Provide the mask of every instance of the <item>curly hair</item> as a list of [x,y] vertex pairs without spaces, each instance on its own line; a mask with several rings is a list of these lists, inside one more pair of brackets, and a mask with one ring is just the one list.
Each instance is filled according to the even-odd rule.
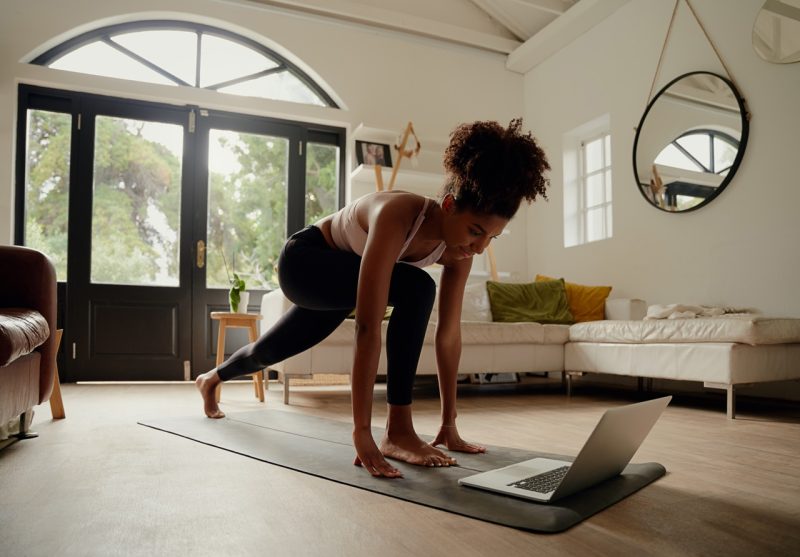
[[458,126],[451,134],[451,139],[444,156],[444,165],[448,178],[441,192],[441,198],[451,193],[455,199],[457,211],[467,209],[478,213],[496,215],[509,219],[516,213],[523,199],[532,202],[539,196],[547,200],[546,190],[550,180],[543,175],[551,169],[547,158],[530,132],[521,133],[522,119],[517,117],[511,121],[507,129],[493,121],[480,121]]

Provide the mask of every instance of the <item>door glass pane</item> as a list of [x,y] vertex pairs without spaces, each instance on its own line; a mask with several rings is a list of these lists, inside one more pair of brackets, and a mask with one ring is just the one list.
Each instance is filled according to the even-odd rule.
[[67,281],[67,246],[69,183],[71,140],[71,115],[38,110],[27,110],[26,168],[25,173],[25,218],[24,245],[45,253],[54,265],[58,281]]
[[183,127],[179,125],[102,116],[96,117],[92,222],[91,282],[153,286],[179,286],[179,236],[183,135]]
[[305,205],[306,225],[312,224],[324,216],[334,213],[338,208],[339,148],[333,145],[309,143],[307,147],[306,160],[306,188]]
[[208,199],[206,286],[210,288],[228,288],[233,272],[245,281],[248,290],[277,288],[277,258],[286,239],[286,220],[289,141],[284,138],[212,129],[209,136],[208,168],[209,172]]

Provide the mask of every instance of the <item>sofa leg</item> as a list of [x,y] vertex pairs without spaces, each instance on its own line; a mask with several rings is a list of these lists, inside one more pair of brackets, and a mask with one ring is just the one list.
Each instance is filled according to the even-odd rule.
[[735,386],[732,384],[726,386],[726,397],[727,417],[730,419],[735,419]]
[[39,437],[38,436],[38,433],[29,430],[33,417],[33,409],[29,409],[20,415],[19,428],[19,432],[14,436],[21,440]]
[[[61,391],[58,367],[56,363],[54,373],[53,390],[49,402],[53,419],[65,419],[65,411]],[[63,333],[63,329],[57,329],[55,336],[55,351],[58,353]]]
[[568,398],[571,397],[572,391],[572,375],[568,373],[566,373],[566,393]]
[[285,405],[289,405],[289,393],[290,379],[288,375],[284,374],[283,389],[283,401]]

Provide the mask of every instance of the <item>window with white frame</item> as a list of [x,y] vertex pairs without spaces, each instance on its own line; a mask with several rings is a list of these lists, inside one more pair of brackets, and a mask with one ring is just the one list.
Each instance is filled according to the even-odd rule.
[[565,135],[564,152],[564,246],[568,247],[611,238],[613,229],[612,202],[611,140],[608,117],[605,116],[577,128]]

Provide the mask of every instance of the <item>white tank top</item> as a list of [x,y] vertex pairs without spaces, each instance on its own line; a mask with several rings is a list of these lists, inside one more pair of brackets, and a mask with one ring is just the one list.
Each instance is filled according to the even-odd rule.
[[[360,225],[356,217],[355,203],[351,203],[333,215],[331,226],[331,235],[334,243],[338,249],[355,253],[363,256],[368,234]],[[426,267],[438,261],[446,248],[446,244],[442,242],[426,257],[418,261],[400,261],[415,235],[425,219],[430,200],[426,197],[423,206],[407,236],[397,261],[419,267]]]

